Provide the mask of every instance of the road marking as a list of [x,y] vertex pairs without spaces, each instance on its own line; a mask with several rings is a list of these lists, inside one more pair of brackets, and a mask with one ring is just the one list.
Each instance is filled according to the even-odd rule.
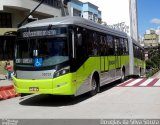
[[156,86],[160,86],[160,80],[159,80],[153,85]]
[[117,86],[122,87],[135,80],[136,79],[130,79],[124,82]]
[[149,79],[146,80],[146,81],[139,85],[140,86],[146,86],[155,79],[151,78]]
[[132,86],[137,83],[141,81],[142,80],[144,79],[137,79],[132,82],[126,85],[127,86]]
[[144,79],[140,78],[138,79],[130,79],[125,82],[120,84],[121,85],[117,85],[117,87],[160,87],[160,79],[154,78],[148,78],[150,79],[142,78]]
[[155,85],[154,84],[160,79],[155,79],[147,85],[147,87],[151,87]]
[[147,79],[148,78],[143,78],[141,81],[133,85],[135,87],[140,85],[146,81]]

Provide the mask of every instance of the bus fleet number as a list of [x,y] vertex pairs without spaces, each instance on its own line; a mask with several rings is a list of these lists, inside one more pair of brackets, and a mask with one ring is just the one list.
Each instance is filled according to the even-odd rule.
[[42,76],[51,76],[51,73],[42,73]]

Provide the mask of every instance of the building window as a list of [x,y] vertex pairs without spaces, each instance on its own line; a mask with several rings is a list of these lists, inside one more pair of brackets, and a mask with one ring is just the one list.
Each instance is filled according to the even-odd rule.
[[0,28],[11,28],[12,26],[12,18],[10,13],[0,13]]
[[16,36],[0,36],[0,42],[1,40],[0,45],[1,46],[0,53],[0,61],[10,59],[8,60],[13,60],[14,53],[12,52],[14,52],[14,48]]
[[81,16],[81,11],[74,8],[73,9],[73,16]]
[[[60,9],[61,7],[61,1],[59,0],[45,0],[44,3],[45,4],[46,4],[53,7],[58,8]],[[42,0],[37,0],[40,2]]]

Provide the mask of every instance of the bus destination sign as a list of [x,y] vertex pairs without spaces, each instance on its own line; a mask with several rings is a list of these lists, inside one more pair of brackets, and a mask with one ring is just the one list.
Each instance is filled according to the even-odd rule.
[[35,31],[23,32],[22,36],[25,38],[30,37],[34,37],[43,36],[47,36],[58,35],[59,33],[55,30],[44,30],[40,31]]

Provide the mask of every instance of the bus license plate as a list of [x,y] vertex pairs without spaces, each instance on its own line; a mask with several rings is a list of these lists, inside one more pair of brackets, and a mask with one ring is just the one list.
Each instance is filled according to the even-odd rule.
[[29,91],[34,92],[38,92],[39,90],[39,88],[37,87],[31,87],[30,86]]

